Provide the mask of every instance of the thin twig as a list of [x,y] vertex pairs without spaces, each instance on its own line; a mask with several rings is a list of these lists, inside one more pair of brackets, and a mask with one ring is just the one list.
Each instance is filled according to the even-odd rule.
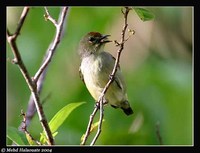
[[93,120],[98,110],[98,106],[97,105],[94,109],[93,113],[90,115],[90,117],[86,132],[81,143],[81,145],[85,145],[87,139],[90,133]]
[[57,21],[53,18],[51,16],[47,8],[48,7],[44,7],[46,14],[44,16],[46,20],[50,20],[55,26],[57,25]]
[[[131,9],[132,8],[126,7],[125,8],[125,13],[122,9],[122,12],[124,16],[124,24],[121,35],[122,35],[121,40],[120,42],[115,41],[116,45],[117,43],[120,48],[117,52],[117,56],[114,67],[111,74],[110,73],[110,78],[106,85],[105,86],[97,103],[99,103],[100,107],[100,112],[99,123],[97,132],[95,136],[90,144],[91,146],[94,145],[99,136],[101,132],[101,128],[103,119],[103,100],[106,93],[109,87],[114,80],[114,77],[117,70],[118,64],[119,66],[119,61],[121,53],[124,47],[124,43],[130,38],[125,39],[125,33],[128,25],[127,20],[128,14]],[[92,120],[90,116],[90,118],[86,132],[84,136],[84,141],[80,144],[85,144],[88,137],[90,133],[89,131],[90,131],[94,116],[92,114]],[[96,111],[97,108],[94,108],[96,109],[92,112]]]
[[20,53],[16,44],[16,40],[24,22],[26,16],[27,16],[29,8],[28,10],[25,6],[21,17],[17,28],[18,32],[17,30],[14,35],[11,35],[7,29],[7,34],[6,32],[8,43],[10,44],[12,51],[14,55],[14,60],[13,60],[18,66],[21,72],[25,79],[33,97],[38,114],[39,118],[39,119],[47,137],[49,146],[54,144],[54,140],[50,129],[44,113],[43,108],[40,102],[39,95],[37,91],[37,88],[35,82],[33,81],[32,80],[29,74],[27,69],[24,64],[21,57]]
[[103,99],[104,95],[102,98],[102,99],[99,100],[100,106],[100,115],[98,128],[97,132],[95,136],[90,144],[90,146],[93,146],[98,138],[101,132],[101,130],[103,119],[104,114],[103,111],[104,111],[103,108]]
[[121,34],[122,36],[120,44],[119,42],[120,46],[120,47],[118,51],[117,52],[117,56],[113,70],[110,76],[110,78],[108,82],[104,88],[104,90],[102,92],[100,98],[99,96],[100,108],[100,118],[98,130],[95,136],[90,145],[94,145],[101,132],[101,128],[103,117],[103,98],[105,95],[109,87],[114,80],[114,77],[116,73],[118,65],[119,65],[119,61],[121,53],[124,47],[125,39],[125,33],[128,25],[127,21],[127,17],[130,10],[130,8],[129,7],[125,7],[125,12],[122,11],[122,12],[124,15],[124,26]]
[[65,7],[62,9],[60,21],[57,23],[50,15],[46,7],[45,6],[46,14],[46,18],[49,20],[55,25],[56,29],[56,33],[55,37],[48,50],[48,55],[46,59],[45,60],[42,65],[37,72],[34,77],[35,82],[37,82],[40,76],[44,70],[48,65],[50,62],[57,47],[60,41],[62,35],[64,22],[66,18],[68,7]]
[[20,33],[22,26],[26,17],[28,13],[30,8],[28,7],[24,7],[24,8],[19,21],[15,34],[12,35],[15,37],[17,37]]
[[[43,59],[42,65],[41,65],[39,69],[35,75],[33,79],[37,84],[37,88],[38,94],[40,94],[43,86],[44,80],[45,79],[47,70],[51,60],[56,51],[56,49],[61,39],[62,34],[63,35],[65,27],[64,29],[64,27],[66,19],[67,11],[68,8],[64,7],[60,13],[59,18],[59,24],[56,23],[55,28],[56,26],[56,34],[49,46]],[[31,94],[29,101],[27,110],[26,114],[27,120],[27,126],[29,125],[31,120],[33,117],[35,113],[36,108],[34,102],[32,95]],[[47,8],[45,9],[46,11],[47,9],[46,14],[48,14],[48,18],[50,17],[50,13],[49,15]],[[21,125],[20,126],[21,128]]]
[[26,119],[26,115],[23,111],[22,109],[21,112],[20,116],[24,117],[23,118],[23,119],[22,123],[24,125],[20,128],[23,130],[27,137],[28,137],[32,140],[30,141],[34,141],[37,145],[42,145],[39,141],[35,140],[28,130],[27,131]]
[[160,145],[163,145],[162,136],[161,138],[160,131],[160,123],[158,121],[156,124],[156,134]]

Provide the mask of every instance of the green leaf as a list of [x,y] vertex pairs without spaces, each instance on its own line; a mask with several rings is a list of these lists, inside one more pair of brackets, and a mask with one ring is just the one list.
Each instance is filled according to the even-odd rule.
[[148,21],[154,19],[155,16],[154,15],[152,12],[146,9],[142,8],[134,8],[135,11],[142,21]]
[[18,130],[17,128],[13,127],[8,127],[7,130],[7,137],[15,143],[15,144],[20,145],[27,145],[27,143],[24,133]]
[[52,133],[56,132],[57,129],[62,125],[65,120],[70,114],[73,110],[84,103],[86,102],[81,102],[79,103],[71,103],[62,108],[57,114],[56,112],[56,114],[51,120],[49,123],[50,128]]
[[37,145],[34,140],[33,141],[29,134],[26,133],[25,136],[26,134],[26,138],[27,140],[30,145],[30,146],[35,145]]
[[[71,113],[73,110],[84,103],[86,102],[80,102],[78,103],[71,103],[62,108],[59,112],[56,113],[54,117],[53,117],[49,123],[50,128],[52,133],[54,133],[56,134],[54,135],[58,134],[54,132],[56,132],[56,131],[63,123],[66,119]],[[44,138],[44,134],[42,134],[41,135],[40,141],[43,143],[45,141]],[[42,132],[44,133],[44,131]]]
[[44,132],[40,133],[41,137],[40,136],[40,141],[42,144],[46,144],[44,143],[47,142],[47,139]]
[[53,135],[54,138],[58,133],[59,132],[55,132],[51,135]]

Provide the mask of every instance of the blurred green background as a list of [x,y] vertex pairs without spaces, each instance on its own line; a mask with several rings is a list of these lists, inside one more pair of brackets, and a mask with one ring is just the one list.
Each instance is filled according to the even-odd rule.
[[[121,66],[127,85],[128,96],[135,113],[131,116],[127,116],[119,109],[115,109],[109,106],[105,106],[104,116],[105,122],[103,122],[102,132],[95,145],[159,145],[158,137],[156,133],[158,124],[159,132],[164,145],[193,145],[193,102],[192,91],[193,37],[192,28],[193,24],[192,7],[145,7],[155,13],[155,20],[144,22],[135,14],[134,10],[130,11],[128,18],[129,29],[135,29],[135,33],[126,43],[120,61]],[[120,40],[123,23],[123,16],[121,12],[121,7],[71,7],[68,14],[64,36],[60,43],[55,55],[52,60],[49,67],[40,98],[43,100],[46,96],[50,94],[50,96],[44,104],[44,110],[47,117],[48,121],[63,107],[68,103],[86,101],[87,103],[79,107],[73,111],[58,131],[55,141],[57,145],[79,145],[81,136],[85,133],[89,118],[94,108],[94,101],[79,77],[78,71],[80,62],[77,52],[78,44],[82,36],[91,31],[97,31],[104,34],[111,34],[110,40]],[[31,76],[34,76],[40,65],[44,55],[55,33],[55,28],[51,22],[45,20],[43,16],[45,12],[43,7],[31,7],[30,11],[22,28],[21,33],[17,40],[17,44],[24,62]],[[17,128],[23,119],[19,116],[21,109],[26,110],[30,94],[29,89],[18,67],[9,61],[14,57],[8,43],[6,52],[7,60],[7,126],[12,126]],[[7,7],[7,27],[11,33],[15,31],[23,7]],[[28,129],[35,139],[39,139],[42,129],[37,113],[32,120]],[[110,43],[104,48],[116,57],[118,48],[113,43]],[[50,14],[57,19],[60,9],[57,7],[48,7]],[[94,133],[88,138],[87,145],[92,140]],[[12,144],[11,140],[7,140],[7,144]],[[99,115],[98,113],[94,121],[98,120]]]

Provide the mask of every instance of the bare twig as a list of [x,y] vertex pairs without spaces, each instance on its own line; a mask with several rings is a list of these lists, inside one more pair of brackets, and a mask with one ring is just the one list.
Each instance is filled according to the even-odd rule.
[[[13,62],[18,65],[20,70],[26,81],[31,91],[35,106],[37,110],[40,121],[45,133],[47,137],[48,142],[46,142],[50,145],[52,145],[54,144],[54,140],[50,129],[43,110],[42,105],[39,98],[39,93],[37,90],[37,85],[36,83],[40,76],[47,66],[50,61],[52,56],[49,56],[48,61],[47,59],[36,74],[33,80],[31,78],[21,58],[21,56],[17,47],[16,43],[16,39],[18,35],[20,32],[21,28],[28,13],[29,8],[27,7],[25,7],[22,13],[22,15],[19,21],[19,23],[16,31],[15,34],[11,35],[7,29],[7,39],[10,45],[13,52],[14,56]],[[53,49],[54,51],[57,45],[60,41],[61,32],[62,30],[63,24],[61,21],[62,24],[55,25],[57,26],[55,27],[61,27],[59,31],[58,29],[60,28],[57,28],[57,34],[55,38],[56,41],[53,41],[52,48],[50,46],[49,52],[53,55]],[[64,23],[65,16],[66,16],[67,9],[66,6],[63,10],[63,15],[62,13],[63,21],[61,17],[61,19]]]
[[156,134],[160,145],[163,145],[162,136],[161,138],[160,131],[160,123],[158,121],[156,124]]
[[46,7],[45,8],[46,12],[46,16],[45,17],[53,23],[56,28],[56,33],[55,37],[48,50],[48,55],[46,59],[45,60],[42,65],[37,72],[34,77],[35,82],[37,82],[37,81],[44,70],[47,66],[51,60],[56,49],[60,41],[62,35],[64,23],[66,22],[64,22],[66,18],[68,7],[64,7],[62,10],[60,20],[58,23],[51,17]]
[[85,134],[81,143],[81,145],[85,145],[87,139],[90,133],[93,120],[98,110],[98,106],[97,105],[94,109],[93,113],[90,115],[90,117],[87,129]]
[[103,99],[104,95],[101,96],[103,97],[100,96],[101,99],[98,101],[100,105],[100,112],[99,123],[97,132],[95,136],[90,144],[90,146],[93,146],[98,138],[101,132],[101,130],[103,119],[104,114],[103,111],[104,111],[103,108]]
[[[124,43],[130,38],[125,39],[125,33],[128,25],[127,20],[128,14],[131,9],[132,8],[126,7],[125,6],[125,11],[122,10],[122,12],[124,16],[124,24],[121,35],[122,35],[121,40],[120,42],[114,41],[120,48],[119,49],[117,52],[117,56],[114,67],[111,74],[110,73],[110,78],[106,85],[105,86],[102,92],[100,97],[99,98],[98,102],[100,106],[100,113],[99,124],[97,132],[90,145],[94,145],[99,136],[101,132],[101,128],[103,119],[103,100],[106,93],[109,87],[113,81],[114,79],[115,74],[117,70],[117,66],[119,65],[119,61],[121,53],[124,47]],[[88,132],[90,131],[94,116],[93,116],[93,114],[96,110],[98,108],[95,108],[90,118],[86,132],[84,136],[84,138],[81,144],[85,144],[88,137],[90,133]],[[92,119],[91,117],[92,115]],[[96,113],[94,114],[95,115]]]
[[99,96],[100,110],[100,118],[98,130],[95,136],[90,145],[94,145],[94,144],[99,136],[101,132],[101,128],[103,117],[103,98],[105,95],[109,87],[114,80],[114,77],[117,70],[117,66],[119,65],[119,61],[121,53],[124,47],[125,39],[125,33],[128,25],[127,21],[127,17],[130,10],[130,8],[129,7],[125,7],[125,12],[122,11],[122,12],[124,15],[124,26],[121,34],[122,36],[120,44],[119,42],[120,46],[120,47],[118,51],[117,52],[117,56],[113,70],[110,76],[110,78],[108,82],[104,88],[104,90],[102,92],[100,98]]
[[20,54],[16,44],[16,40],[18,35],[19,34],[23,24],[26,16],[27,16],[28,12],[28,7],[24,7],[24,9],[22,13],[22,15],[19,21],[20,24],[18,24],[17,30],[14,35],[11,35],[7,29],[7,39],[9,44],[10,44],[12,51],[14,55],[14,59],[13,60],[15,64],[17,64],[28,85],[33,97],[38,114],[39,118],[40,121],[43,128],[48,139],[48,143],[49,145],[53,145],[54,143],[53,137],[49,127],[41,104],[40,101],[35,82],[33,81],[32,80],[23,62]]
[[[47,70],[50,62],[53,56],[56,51],[56,49],[59,43],[64,32],[64,26],[65,24],[68,7],[64,7],[60,13],[59,18],[59,23],[58,25],[56,21],[56,25],[51,21],[55,26],[56,28],[56,32],[55,36],[52,41],[52,42],[49,46],[44,57],[42,64],[39,69],[35,75],[33,79],[34,79],[37,84],[37,90],[39,95],[41,91],[43,86],[44,78],[45,80]],[[35,113],[36,108],[35,105],[32,95],[31,94],[29,101],[26,115],[27,121],[27,126],[29,125],[31,120]],[[48,8],[45,8],[46,12],[46,14],[48,14],[48,18],[52,18],[49,13],[47,9]],[[47,15],[46,16],[47,19]],[[21,128],[21,125],[20,126]]]
[[16,37],[12,39],[16,39],[18,35],[19,35],[23,24],[26,17],[28,13],[30,8],[28,7],[24,7],[23,11],[20,18],[17,28],[15,32],[15,33],[11,36]]
[[24,117],[23,118],[23,119],[22,123],[24,125],[20,128],[23,130],[27,137],[28,137],[32,140],[30,141],[34,141],[37,145],[42,145],[39,141],[35,140],[28,130],[27,131],[26,119],[26,115],[23,111],[22,109],[21,112],[20,116]]
[[46,14],[44,16],[46,20],[50,20],[55,26],[57,25],[57,21],[53,18],[51,16],[47,8],[48,7],[44,7]]

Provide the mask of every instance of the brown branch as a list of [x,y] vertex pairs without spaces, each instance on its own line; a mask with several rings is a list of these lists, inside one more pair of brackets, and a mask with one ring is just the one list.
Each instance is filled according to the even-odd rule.
[[[90,146],[93,146],[98,138],[101,132],[101,130],[103,119],[104,114],[103,111],[104,111],[103,108],[103,99],[105,95],[105,94],[101,96],[100,97],[100,98],[98,102],[100,105],[100,109],[99,107],[100,111],[99,123],[97,132],[95,136],[90,144]],[[106,94],[106,91],[105,92]]]
[[120,47],[118,51],[117,52],[117,56],[113,70],[110,76],[110,78],[108,82],[104,88],[104,90],[102,92],[98,102],[100,103],[100,116],[98,130],[95,136],[90,145],[94,145],[99,136],[101,132],[101,127],[103,119],[103,98],[105,95],[109,87],[114,80],[114,76],[115,76],[117,69],[118,64],[119,66],[119,61],[121,54],[122,50],[124,49],[125,37],[125,33],[128,25],[127,20],[128,14],[130,10],[130,8],[129,7],[125,7],[125,11],[124,13],[122,9],[122,13],[124,14],[124,27],[123,27],[121,35],[122,35],[121,42],[119,43],[120,45]]
[[85,144],[88,137],[90,133],[89,131],[90,131],[94,116],[93,117],[94,112],[95,112],[100,108],[100,112],[99,123],[97,132],[90,145],[94,145],[99,136],[101,132],[101,128],[103,119],[103,100],[106,93],[109,87],[114,80],[114,76],[115,76],[117,69],[118,64],[119,66],[119,61],[121,54],[121,53],[124,48],[124,43],[130,38],[125,39],[125,33],[128,25],[127,20],[128,14],[131,9],[132,8],[126,7],[125,8],[125,13],[122,9],[122,12],[124,16],[124,24],[121,35],[122,35],[121,40],[120,42],[114,41],[120,48],[119,49],[117,52],[117,56],[114,67],[111,74],[110,73],[110,78],[106,85],[105,86],[102,92],[100,97],[99,98],[98,103],[100,106],[100,107],[96,107],[93,112],[90,118],[87,129],[82,142],[81,144]]
[[118,51],[117,50],[117,55],[114,67],[112,72],[110,76],[110,78],[108,82],[104,88],[104,90],[102,92],[100,98],[99,96],[100,101],[106,93],[109,87],[114,80],[114,77],[117,70],[117,66],[119,65],[119,62],[122,50],[124,49],[124,43],[126,42],[125,39],[125,33],[128,25],[127,21],[127,17],[130,10],[130,8],[129,7],[125,7],[126,11],[125,9],[125,12],[122,11],[124,15],[124,27],[123,27],[121,35],[122,35],[121,42],[119,44],[120,47]]
[[47,8],[48,7],[44,7],[46,14],[44,16],[47,22],[47,20],[49,20],[56,26],[57,25],[57,21],[53,18],[51,16]]
[[64,22],[66,18],[68,7],[64,7],[60,15],[61,17],[60,16],[60,21],[57,23],[50,15],[46,7],[45,6],[46,13],[45,17],[53,23],[56,28],[56,33],[55,37],[48,50],[47,58],[45,60],[42,65],[37,72],[34,77],[35,82],[37,82],[40,76],[44,70],[48,65],[50,62],[57,47],[60,41],[62,35],[64,24],[66,22]]
[[93,113],[90,115],[90,117],[86,132],[81,143],[81,145],[85,145],[87,139],[90,133],[91,129],[92,123],[96,114],[98,110],[98,109],[97,105],[94,109]]
[[15,32],[16,33],[12,35],[15,37],[14,39],[17,39],[15,38],[19,35],[23,24],[26,17],[28,13],[30,8],[28,7],[24,7],[23,11],[20,18],[17,28]]
[[[37,84],[37,88],[38,94],[40,94],[43,86],[44,78],[45,80],[47,70],[51,60],[56,51],[56,49],[59,43],[64,32],[64,27],[66,19],[67,12],[68,8],[66,7],[64,7],[60,13],[59,18],[60,16],[59,24],[56,23],[56,25],[54,24],[56,28],[56,32],[55,36],[49,46],[44,57],[42,64],[39,69],[35,75],[33,79],[34,79]],[[27,119],[27,126],[29,125],[31,120],[35,113],[36,109],[33,97],[31,94],[29,101],[26,115]],[[49,15],[47,8],[45,9],[46,11],[47,9],[46,14],[48,14],[48,18],[50,17],[50,13]],[[20,127],[22,126],[21,124]]]
[[156,134],[160,145],[163,145],[162,136],[161,138],[160,131],[160,123],[158,121],[156,124]]
[[6,36],[7,34],[7,40],[11,47],[12,51],[14,55],[14,60],[13,60],[15,64],[17,64],[21,72],[25,79],[33,97],[38,114],[39,118],[39,119],[47,137],[49,146],[54,144],[54,140],[45,115],[41,104],[40,102],[39,95],[37,91],[37,88],[35,82],[33,81],[32,80],[23,62],[19,51],[16,44],[16,40],[19,34],[24,22],[26,15],[27,17],[28,11],[29,9],[26,7],[24,7],[21,18],[20,18],[18,26],[16,31],[14,35],[11,35],[7,29],[7,31]]
[[26,135],[28,137],[32,140],[30,141],[34,141],[37,145],[42,145],[39,141],[35,140],[28,130],[27,131],[26,119],[26,115],[23,111],[22,109],[21,112],[20,116],[24,117],[23,118],[23,121],[22,122],[23,126],[21,128],[22,130]]

